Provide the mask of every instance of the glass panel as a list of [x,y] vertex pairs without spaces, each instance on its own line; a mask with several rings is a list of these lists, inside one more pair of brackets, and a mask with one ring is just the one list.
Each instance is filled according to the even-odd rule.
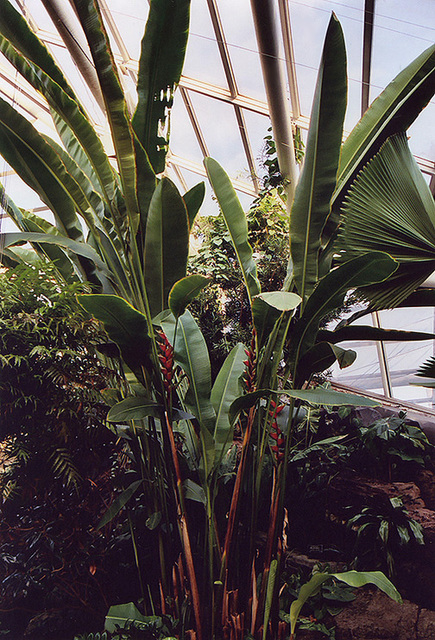
[[[139,60],[141,43],[149,10],[148,3],[141,0],[131,0],[123,5],[117,0],[109,0],[107,3],[112,14],[113,18],[120,33],[131,58],[135,60]],[[116,50],[115,45],[111,41],[112,47]]]
[[248,183],[249,170],[243,148],[233,107],[227,104],[200,94],[195,94],[192,91],[191,96],[200,125],[204,130],[210,155],[218,161],[232,178],[245,179]]
[[249,0],[238,0],[234,2],[230,0],[220,0],[219,9],[223,25],[224,31],[236,78],[238,87],[240,93],[264,101],[266,98],[254,24]]
[[187,76],[192,77],[227,88],[227,84],[209,12],[207,7],[207,3],[203,0],[192,0],[191,11],[191,19],[190,32],[183,74]]
[[[174,104],[171,114],[171,124],[170,145],[171,151],[175,154],[201,164],[203,157],[182,97],[178,91],[175,95]],[[206,125],[203,134],[207,134],[208,127]]]
[[310,114],[319,64],[321,59],[323,44],[331,12],[335,12],[342,25],[345,37],[348,61],[349,90],[348,107],[345,125],[346,130],[350,130],[360,117],[361,71],[361,54],[363,23],[363,0],[352,0],[345,4],[323,0],[309,0],[305,2],[291,2],[291,18],[302,113],[306,116]]

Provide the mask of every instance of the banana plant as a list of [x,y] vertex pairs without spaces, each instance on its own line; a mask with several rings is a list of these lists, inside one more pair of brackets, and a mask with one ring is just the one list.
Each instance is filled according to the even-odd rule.
[[[50,55],[8,0],[0,4],[0,50],[22,76],[45,97],[63,146],[41,134],[9,104],[0,99],[0,151],[11,166],[53,212],[55,225],[16,207],[5,195],[1,202],[21,231],[0,236],[7,261],[28,259],[19,245],[26,241],[55,264],[64,277],[87,279],[95,290],[79,299],[84,308],[103,322],[127,369],[132,391],[112,407],[107,418],[128,442],[137,470],[134,481],[125,488],[100,526],[141,493],[149,529],[155,533],[158,574],[152,584],[144,585],[138,545],[131,519],[130,528],[139,574],[145,616],[154,611],[156,597],[161,597],[163,610],[171,601],[175,617],[181,615],[189,602],[188,630],[202,638],[240,637],[242,630],[264,640],[275,626],[270,614],[277,605],[284,542],[283,531],[287,461],[294,442],[294,426],[299,406],[304,403],[334,406],[344,404],[373,405],[366,399],[308,385],[314,374],[329,367],[337,358],[342,367],[351,364],[356,354],[337,345],[347,334],[322,330],[324,319],[342,305],[348,292],[389,282],[399,263],[384,251],[366,251],[331,269],[332,243],[337,233],[337,210],[358,170],[375,154],[390,135],[407,127],[434,93],[435,48],[426,51],[392,83],[369,110],[342,148],[341,143],[346,101],[346,53],[340,24],[333,15],[328,28],[316,87],[305,162],[290,218],[291,259],[284,291],[261,292],[244,213],[226,173],[212,158],[204,163],[231,236],[252,310],[253,332],[250,345],[236,345],[213,382],[205,340],[187,306],[208,280],[186,273],[189,233],[204,196],[203,183],[183,194],[163,175],[169,138],[161,133],[181,72],[187,40],[189,0],[152,0],[142,47],[138,78],[138,105],[130,115],[96,0],[72,0],[93,58],[111,132],[115,158],[113,166],[82,105]],[[265,545],[259,546],[261,496],[268,493],[269,523]],[[202,521],[192,524],[193,502],[201,505]]]

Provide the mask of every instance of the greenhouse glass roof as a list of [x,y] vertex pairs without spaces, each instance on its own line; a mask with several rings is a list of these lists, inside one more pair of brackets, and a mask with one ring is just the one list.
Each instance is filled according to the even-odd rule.
[[[248,208],[260,187],[264,138],[270,125],[270,106],[279,112],[271,117],[277,144],[285,144],[290,120],[306,136],[315,84],[325,32],[333,11],[343,26],[347,47],[349,87],[345,132],[350,131],[368,105],[405,66],[435,41],[435,16],[432,0],[342,0],[192,0],[191,26],[185,66],[171,115],[170,170],[172,178],[184,189],[191,188],[205,173],[202,162],[203,156],[212,156],[227,169],[244,206]],[[14,0],[14,4],[51,51],[79,96],[107,147],[111,145],[108,127],[95,84],[91,57],[73,9],[68,0]],[[334,373],[340,381],[406,400],[432,405],[432,390],[409,386],[409,381],[418,366],[434,353],[433,341],[413,343],[366,344],[357,346],[358,360],[350,369]],[[99,0],[122,82],[133,107],[140,45],[149,9],[147,0]],[[0,62],[0,95],[22,111],[40,131],[55,137],[49,111],[43,98],[19,77],[2,56]],[[410,146],[431,189],[435,194],[435,98],[430,103],[409,130]],[[434,309],[398,310],[373,316],[372,321],[386,326],[434,332]],[[43,215],[46,208],[1,160],[1,181],[19,206],[33,208]],[[218,208],[208,191],[203,213],[214,214]],[[266,18],[269,7],[275,16],[272,24]],[[2,219],[3,228],[8,230],[12,222]],[[74,49],[74,61],[68,50]]]

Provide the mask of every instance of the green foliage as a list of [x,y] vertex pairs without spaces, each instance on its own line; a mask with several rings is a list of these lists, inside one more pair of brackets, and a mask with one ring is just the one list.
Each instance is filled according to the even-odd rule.
[[422,525],[410,517],[400,497],[389,498],[389,504],[381,511],[366,506],[358,513],[348,520],[347,526],[357,532],[355,547],[355,566],[379,565],[382,570],[386,569],[390,577],[396,576],[395,557],[401,547],[415,544],[424,545]]
[[16,495],[20,487],[23,491],[37,479],[45,488],[56,480],[66,487],[78,489],[86,477],[93,474],[100,464],[96,446],[109,446],[110,436],[104,425],[106,406],[100,393],[110,382],[118,379],[118,373],[102,363],[95,350],[95,345],[106,339],[97,323],[86,315],[75,299],[75,295],[82,287],[77,284],[68,286],[59,283],[52,268],[46,265],[33,268],[22,265],[0,276],[0,425],[0,432],[5,466],[0,479],[1,488]]
[[[113,429],[124,445],[125,471],[119,479],[117,497],[109,502],[102,528],[121,529],[118,537],[133,543],[129,563],[137,568],[138,589],[130,599],[128,589],[118,589],[124,598],[141,602],[142,611],[128,609],[120,637],[173,633],[162,615],[179,622],[178,635],[199,640],[243,635],[250,630],[256,639],[276,634],[281,558],[285,546],[284,527],[290,462],[300,437],[297,417],[301,406],[373,404],[366,399],[310,385],[315,376],[337,360],[342,367],[351,364],[356,354],[337,346],[343,337],[339,330],[321,334],[326,320],[342,306],[350,290],[387,281],[398,267],[388,254],[374,250],[332,269],[333,242],[338,222],[330,201],[341,202],[348,190],[350,175],[371,158],[394,129],[409,125],[429,98],[435,66],[430,50],[406,71],[368,111],[345,147],[345,166],[339,166],[346,95],[346,55],[341,28],[335,16],[330,19],[317,82],[303,171],[291,213],[290,244],[278,190],[264,197],[247,219],[225,171],[212,158],[204,161],[228,230],[217,219],[195,267],[218,284],[216,299],[211,288],[203,290],[222,342],[243,342],[212,372],[206,341],[187,306],[201,289],[204,279],[186,279],[189,232],[205,191],[200,184],[183,196],[168,178],[161,178],[168,146],[168,132],[161,131],[183,65],[190,2],[152,1],[139,66],[137,112],[130,118],[101,15],[94,0],[73,0],[96,68],[116,155],[110,162],[82,107],[49,54],[7,1],[0,22],[3,52],[20,73],[46,97],[64,148],[42,135],[6,102],[0,100],[0,149],[10,165],[48,204],[57,224],[52,228],[5,200],[7,211],[20,227],[20,233],[2,236],[8,262],[29,259],[17,245],[29,240],[36,251],[53,259],[64,278],[92,281],[93,293],[79,297],[84,307],[103,323],[122,360],[130,386],[118,380],[109,416]],[[54,383],[65,386],[64,373],[74,380],[70,367],[80,368],[72,345],[54,352],[40,341],[28,353],[34,364],[63,356],[61,374],[51,375]],[[71,476],[67,442],[52,442],[57,463],[48,457],[54,473]],[[371,579],[397,600],[397,594],[384,576],[335,575],[358,586]],[[291,244],[291,259],[275,259],[278,250]],[[22,367],[21,353],[10,348],[11,365]],[[232,303],[221,322],[214,305]],[[264,260],[262,276],[258,277],[256,254],[271,256]],[[18,459],[26,460],[31,449],[22,445]],[[28,413],[29,393],[23,401],[23,417]],[[85,374],[98,377],[88,366]],[[339,444],[317,442],[317,447]],[[267,165],[272,176],[277,166]],[[286,273],[285,292],[280,290]]]
[[404,411],[398,414],[377,420],[368,427],[360,427],[358,435],[361,441],[360,453],[361,465],[368,462],[374,473],[381,476],[387,473],[390,480],[397,468],[401,468],[405,465],[414,463],[420,466],[428,465],[433,455],[434,447],[429,442],[426,436],[419,426],[412,424],[407,420]]
[[[118,473],[114,465],[120,452],[113,435],[105,426],[107,407],[102,394],[109,384],[122,380],[117,371],[101,361],[94,347],[108,339],[101,328],[77,303],[76,294],[84,288],[80,284],[67,285],[58,279],[56,270],[45,263],[32,267],[21,265],[0,275],[0,429],[2,460],[0,479],[3,507],[0,522],[0,592],[6,613],[2,613],[2,622],[16,634],[23,633],[28,623],[43,634],[50,624],[62,634],[66,629],[95,628],[86,610],[91,607],[101,619],[105,611],[105,597],[112,591],[105,578],[104,565],[109,566],[110,544],[106,535],[97,534],[94,528],[106,501],[111,501],[114,480]],[[76,609],[72,620],[68,611]],[[51,612],[45,620],[43,611]]]

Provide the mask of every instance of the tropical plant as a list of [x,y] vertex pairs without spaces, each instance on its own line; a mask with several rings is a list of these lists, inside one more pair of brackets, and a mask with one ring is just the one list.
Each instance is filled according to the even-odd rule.
[[389,498],[389,505],[381,511],[371,507],[366,507],[349,519],[347,524],[350,529],[356,530],[357,534],[355,546],[355,565],[359,567],[369,564],[377,563],[382,569],[386,569],[390,577],[395,576],[395,556],[398,552],[398,548],[412,544],[424,545],[423,529],[420,523],[410,517],[400,497]]
[[79,283],[68,285],[57,280],[55,271],[48,264],[32,267],[22,264],[13,269],[8,270],[0,276],[0,437],[3,467],[0,476],[0,487],[4,502],[16,496],[33,496],[36,484],[41,492],[57,483],[61,486],[78,489],[90,477],[96,477],[110,466],[110,459],[114,452],[114,436],[105,428],[106,403],[101,392],[111,384],[119,384],[121,379],[116,370],[103,364],[96,351],[96,344],[108,341],[100,326],[77,302],[76,294],[84,289]]
[[111,499],[119,472],[117,462],[120,450],[115,437],[106,427],[105,418],[108,408],[103,395],[110,384],[119,384],[121,379],[117,371],[103,363],[96,353],[96,345],[107,342],[107,337],[98,323],[77,303],[76,294],[85,288],[79,283],[69,285],[56,278],[56,270],[48,264],[29,266],[21,264],[0,274],[0,441],[1,453],[0,486],[2,507],[0,521],[0,591],[2,603],[1,622],[14,637],[21,637],[28,625],[42,638],[49,626],[63,636],[63,632],[98,627],[113,596],[106,574],[115,541],[113,531],[96,532],[93,527]]
[[[363,398],[322,388],[306,388],[313,376],[338,360],[342,367],[351,364],[356,354],[337,345],[344,333],[319,331],[322,320],[342,305],[348,291],[386,281],[398,266],[388,254],[378,251],[362,254],[332,270],[333,243],[337,230],[337,210],[357,172],[391,135],[408,127],[431,97],[435,75],[435,47],[429,49],[399,75],[370,108],[341,150],[342,129],[346,103],[346,59],[342,29],[334,16],[330,19],[316,88],[304,164],[290,218],[291,257],[284,291],[261,292],[244,212],[225,172],[213,159],[205,159],[205,167],[227,225],[249,301],[254,327],[249,345],[238,344],[230,351],[212,386],[209,357],[203,337],[186,306],[209,281],[200,274],[186,276],[189,231],[204,195],[203,184],[181,196],[170,179],[162,176],[169,139],[161,133],[181,71],[188,29],[189,0],[152,0],[139,66],[137,109],[130,119],[96,1],[73,0],[90,48],[105,104],[115,150],[116,172],[76,97],[47,51],[7,0],[0,11],[1,50],[12,64],[47,100],[64,147],[41,135],[7,103],[0,100],[0,150],[8,162],[54,212],[56,227],[16,207],[3,195],[3,204],[22,232],[2,235],[7,260],[26,260],[26,256],[17,244],[25,240],[53,260],[62,275],[89,279],[97,292],[79,297],[84,308],[102,321],[126,365],[133,392],[111,408],[107,418],[130,447],[136,467],[131,484],[119,495],[100,525],[104,526],[134,495],[141,503],[141,519],[146,523],[153,546],[151,575],[140,571],[143,616],[158,609],[179,620],[178,636],[194,638],[276,637],[280,576],[286,539],[284,533],[288,458],[293,444],[300,404],[332,405],[373,404]],[[142,552],[131,529],[138,567]],[[268,522],[263,543],[261,522]],[[363,327],[360,335],[373,339]],[[390,595],[399,598],[388,582]],[[88,230],[85,240],[81,219]]]

